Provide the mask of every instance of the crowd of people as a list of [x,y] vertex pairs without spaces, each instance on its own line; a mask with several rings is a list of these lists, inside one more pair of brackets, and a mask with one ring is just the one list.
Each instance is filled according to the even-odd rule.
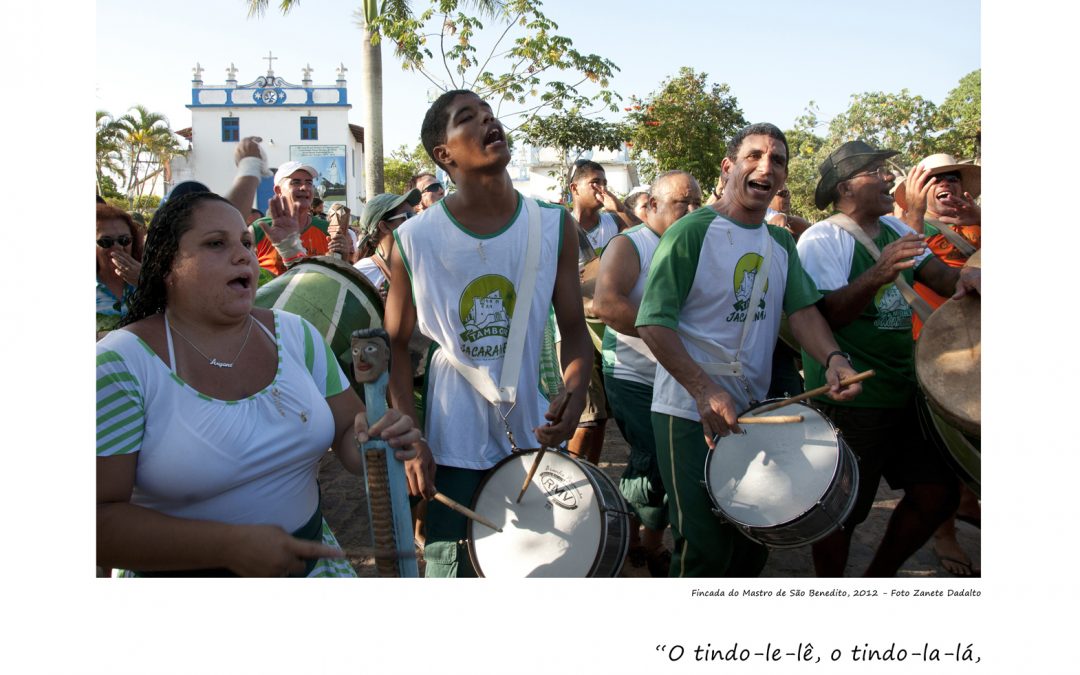
[[[852,534],[869,513],[881,478],[902,495],[865,576],[891,576],[930,538],[950,573],[979,574],[955,539],[955,519],[978,523],[978,496],[962,486],[922,417],[912,349],[919,330],[906,294],[911,289],[935,304],[981,291],[980,269],[963,263],[980,246],[979,167],[935,154],[902,175],[888,164],[895,152],[852,140],[833,150],[821,166],[814,204],[835,214],[816,224],[790,213],[787,139],[774,124],[750,124],[729,141],[716,186],[706,195],[689,172],[665,171],[621,200],[609,190],[603,165],[579,160],[568,180],[568,207],[521,196],[506,170],[511,155],[504,132],[487,101],[460,89],[440,95],[424,116],[420,142],[453,186],[426,172],[413,177],[405,194],[373,194],[356,219],[342,203],[326,207],[314,194],[315,168],[294,160],[277,167],[266,215],[252,207],[259,178],[270,174],[255,137],[238,143],[236,182],[224,197],[199,184],[175,187],[144,231],[121,209],[98,205],[98,564],[127,574],[352,575],[321,513],[316,471],[319,457],[330,447],[348,471],[363,472],[356,441],[380,435],[404,461],[426,576],[476,576],[467,546],[467,516],[432,499],[436,492],[468,505],[490,469],[513,452],[558,447],[580,462],[598,463],[610,417],[631,448],[618,489],[632,512],[627,562],[658,576],[756,576],[765,566],[769,548],[744,528],[718,515],[704,475],[711,454],[725,452],[725,437],[743,432],[743,415],[763,401],[821,388],[812,403],[840,432],[856,458],[859,479],[839,527],[811,544],[816,575],[845,575]],[[390,410],[382,420],[368,420],[335,355],[305,318],[253,306],[256,288],[309,257],[327,254],[354,266],[382,296],[391,349]],[[418,334],[433,342],[423,381],[415,379],[410,344]]]

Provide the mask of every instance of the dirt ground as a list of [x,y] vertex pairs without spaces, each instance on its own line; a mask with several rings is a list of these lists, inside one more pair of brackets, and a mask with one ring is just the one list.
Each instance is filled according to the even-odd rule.
[[[345,472],[334,458],[328,455],[323,461],[320,468],[324,515],[345,550],[355,550],[371,546],[370,524],[362,478]],[[869,518],[856,529],[846,576],[859,576],[868,565],[893,509],[902,495],[889,489],[883,481],[879,487],[876,500]],[[788,578],[814,576],[809,547],[794,549],[773,550],[761,576]],[[599,466],[616,481],[626,467],[629,449],[614,423],[609,423]],[[941,564],[928,542],[906,562],[898,573],[898,577],[952,577]],[[957,525],[959,543],[971,558],[976,569],[981,569],[980,530],[960,521]],[[373,558],[355,555],[349,560],[361,577],[377,577]],[[620,574],[624,577],[649,577],[645,567],[637,568],[627,563]],[[666,539],[668,548],[673,547],[669,530]]]

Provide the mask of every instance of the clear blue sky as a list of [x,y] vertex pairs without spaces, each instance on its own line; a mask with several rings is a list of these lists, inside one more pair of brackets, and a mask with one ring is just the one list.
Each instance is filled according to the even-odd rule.
[[[823,121],[846,109],[852,94],[873,91],[897,92],[904,88],[939,104],[962,76],[980,67],[980,4],[975,0],[912,0],[904,5],[846,0],[749,2],[691,1],[601,3],[549,0],[543,8],[579,51],[607,56],[621,69],[610,86],[624,97],[646,95],[685,65],[708,73],[711,81],[728,83],[749,121],[769,121],[789,129],[811,100],[817,102]],[[242,0],[188,0],[183,3],[150,3],[143,0],[98,0],[95,107],[119,115],[137,102],[166,115],[176,130],[190,125],[190,82],[196,61],[203,65],[205,84],[223,84],[229,62],[237,66],[241,83],[265,73],[267,52],[273,49],[275,74],[299,83],[301,67],[310,62],[315,82],[332,82],[339,62],[346,65],[353,106],[349,120],[359,125],[360,33],[352,16],[359,0],[304,0],[284,18],[273,0],[264,18],[248,19]],[[430,84],[418,74],[403,72],[389,45],[383,48],[385,147],[416,144]],[[418,0],[413,7],[427,8],[426,0]],[[938,37],[947,26],[948,40]]]

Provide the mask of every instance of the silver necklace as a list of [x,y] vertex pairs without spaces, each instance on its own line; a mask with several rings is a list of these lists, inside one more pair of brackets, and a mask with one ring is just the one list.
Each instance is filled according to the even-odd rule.
[[248,328],[243,342],[238,352],[231,362],[220,362],[215,358],[209,357],[200,350],[197,346],[170,323],[170,329],[180,337],[199,353],[202,357],[208,361],[210,365],[220,368],[232,368],[247,344],[250,336],[253,323],[253,318],[249,314]]

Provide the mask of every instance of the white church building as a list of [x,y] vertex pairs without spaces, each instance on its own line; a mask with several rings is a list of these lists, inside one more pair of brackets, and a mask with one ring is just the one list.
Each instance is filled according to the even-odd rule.
[[[237,78],[238,70],[230,63],[223,85],[206,84],[202,79],[203,68],[197,63],[191,85],[191,126],[176,133],[190,142],[188,156],[174,160],[171,166],[172,182],[166,190],[187,179],[205,183],[212,191],[224,194],[231,188],[236,172],[234,153],[240,138],[259,135],[271,170],[292,159],[314,166],[320,173],[315,189],[327,204],[343,200],[355,212],[362,210],[364,140],[363,127],[348,123],[349,105],[344,65],[337,68],[337,79],[331,84],[314,84],[310,66],[301,69],[301,83],[294,84],[275,74],[271,51],[266,74],[242,85]],[[264,178],[260,184],[255,206],[264,212],[273,191],[272,178]]]

